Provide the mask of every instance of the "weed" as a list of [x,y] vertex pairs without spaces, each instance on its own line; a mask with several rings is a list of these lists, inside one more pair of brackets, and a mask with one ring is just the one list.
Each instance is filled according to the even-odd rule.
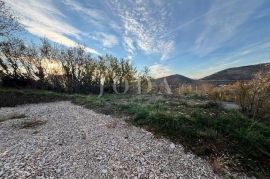
[[11,89],[7,88],[9,89],[0,89],[0,107],[13,107],[18,105],[35,103],[48,102],[61,101],[66,100],[70,100],[71,98],[71,96],[70,95],[66,95],[61,93],[57,93],[43,90],[19,90]]
[[[270,130],[269,126],[249,118],[240,112],[231,110],[224,110],[215,103],[187,98],[188,97],[159,97],[155,100],[149,95],[134,96],[130,95],[105,95],[100,98],[90,95],[74,95],[70,98],[75,103],[97,111],[102,113],[116,115],[129,115],[131,123],[142,126],[158,135],[166,136],[171,139],[184,145],[186,148],[203,157],[209,157],[213,155],[218,156],[221,154],[229,154],[234,159],[235,163],[240,163],[242,168],[251,174],[266,175],[270,173],[269,169],[270,143],[269,139],[270,135]],[[212,160],[218,171],[223,167],[223,163],[218,157]],[[236,165],[231,161],[227,164],[236,169],[240,168],[238,164]],[[17,93],[17,97],[25,94],[24,90]],[[56,95],[44,92],[40,92],[39,95],[52,95]],[[34,127],[30,123],[23,126],[26,127]],[[109,124],[109,128],[113,128],[115,124]],[[37,122],[37,126],[43,122]],[[189,105],[189,103],[195,104],[197,105]],[[13,95],[16,91],[11,92]]]

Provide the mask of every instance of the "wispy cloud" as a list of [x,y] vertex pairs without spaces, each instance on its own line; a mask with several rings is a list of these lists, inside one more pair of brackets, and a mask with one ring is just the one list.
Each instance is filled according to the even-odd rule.
[[268,17],[270,16],[270,8],[263,10],[257,13],[256,14],[254,17],[254,19],[256,19]]
[[158,78],[170,75],[172,74],[172,71],[168,66],[160,64],[157,64],[153,65],[149,67],[150,73],[151,76],[155,78]]
[[174,49],[174,42],[172,41],[167,41],[169,42],[164,42],[164,45],[163,43],[161,47],[160,47],[163,51],[161,58],[162,61],[167,60],[169,57],[171,53]]
[[[203,64],[200,64],[200,66],[199,70],[190,69],[190,73],[191,77],[198,78],[200,78],[211,74],[224,69],[237,66],[241,66],[243,64],[250,65],[256,63],[261,63],[270,62],[269,57],[270,56],[263,56],[268,53],[270,47],[270,43],[269,38],[265,39],[248,45],[244,47],[238,49],[234,51],[230,54],[223,54],[215,56],[214,56]],[[208,64],[211,63],[211,65]]]
[[146,1],[138,0],[134,1],[128,0],[123,3],[118,0],[114,0],[110,2],[110,6],[111,6],[116,15],[120,17],[122,21],[122,26],[124,30],[124,34],[123,39],[130,56],[137,50],[142,50],[146,54],[159,54],[162,60],[166,60],[169,56],[169,54],[173,51],[174,47],[174,41],[170,39],[162,39],[158,38],[167,31],[166,20],[168,17],[168,8],[166,8],[167,1],[159,1],[155,3],[151,1],[147,0]]
[[135,49],[133,40],[129,37],[127,36],[122,37],[125,38],[123,40],[123,44],[126,48],[128,52],[128,57],[126,58],[131,59],[132,59],[132,57],[134,53]]
[[93,39],[100,42],[103,46],[103,47],[110,48],[118,44],[118,40],[116,36],[114,35],[108,34],[101,32],[96,32],[98,33],[93,34],[95,35],[89,36]]
[[[197,23],[207,16],[212,15],[210,14],[216,13],[223,10],[223,8],[227,8],[231,6],[235,3],[235,1],[231,1],[233,2],[223,3],[223,4],[216,7],[212,8],[206,12],[198,15],[192,16],[191,19],[185,21],[180,23],[181,24],[176,25],[175,27],[171,29],[160,37],[161,38],[167,38],[171,36],[173,36],[178,33],[178,32],[184,28],[186,28],[193,24]],[[181,4],[183,3],[178,3]]]
[[108,26],[112,29],[116,31],[119,31],[119,25],[109,16],[108,12],[104,11],[104,10],[91,7],[92,6],[90,5],[94,3],[89,3],[90,4],[85,3],[83,4],[76,0],[62,0],[62,2],[72,10],[76,11],[85,21],[96,27],[94,28],[99,28],[100,30],[105,29],[105,30],[108,29]]
[[[69,47],[73,47],[79,45],[75,41],[70,38],[71,37],[75,38],[80,41],[83,34],[79,29],[72,26],[65,21],[65,15],[58,9],[54,6],[52,0],[44,0],[40,1],[34,0],[26,0],[22,1],[10,0],[6,2],[8,3],[19,18],[20,23],[25,26],[26,30],[35,35],[41,37],[45,37],[57,43],[59,43]],[[94,49],[87,47],[86,50],[92,53],[97,54],[101,54]]]
[[218,49],[224,45],[224,43],[231,39],[236,33],[239,29],[262,3],[264,1],[245,1],[243,4],[243,1],[235,0],[233,6],[228,6],[224,5],[228,2],[221,0],[217,0],[212,6],[209,11],[214,11],[215,9],[219,9],[223,7],[221,11],[215,11],[215,13],[210,13],[205,16],[204,23],[204,28],[202,32],[198,37],[195,42],[195,53],[203,56],[208,54]]
[[[55,42],[63,44],[71,48],[79,43],[90,45],[86,49],[93,53],[98,54],[100,53],[96,50],[89,47],[94,47],[100,50],[108,52],[120,57],[126,56],[129,59],[131,59],[140,66],[155,64],[151,67],[152,71],[155,76],[164,76],[171,73],[169,66],[161,64],[167,64],[171,66],[177,66],[180,73],[185,73],[185,75],[200,76],[222,69],[236,65],[244,65],[263,61],[259,59],[269,59],[269,38],[269,25],[268,21],[269,13],[269,0],[252,0],[248,1],[244,0],[217,0],[200,3],[196,1],[184,0],[104,0],[100,1],[74,0],[4,0],[9,4],[19,18],[20,16],[20,21],[30,33],[40,37],[46,37]],[[150,59],[145,62],[144,59]]]

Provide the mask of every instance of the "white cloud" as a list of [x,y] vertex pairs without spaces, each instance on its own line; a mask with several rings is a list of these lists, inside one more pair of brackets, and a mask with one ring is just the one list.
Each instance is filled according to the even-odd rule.
[[[83,4],[74,0],[62,0],[61,2],[71,10],[75,11],[86,21],[92,24],[93,27],[99,32],[89,37],[100,42],[103,47],[110,48],[118,44],[118,38],[111,34],[104,33],[104,27],[108,30],[113,30],[117,33],[122,34],[122,43],[128,53],[127,57],[131,59],[138,49],[142,50],[145,54],[155,54],[160,55],[160,60],[167,60],[174,49],[174,41],[170,39],[160,39],[160,36],[168,30],[167,28],[166,19],[168,16],[167,2],[160,1],[152,2],[150,0],[144,1],[140,0],[123,2],[117,0],[109,1],[105,1],[103,5],[112,10],[113,14],[109,16],[107,12],[96,8],[89,3]],[[29,32],[40,37],[46,37],[55,42],[63,44],[71,48],[78,44],[72,39],[74,38],[79,41],[83,39],[87,34],[71,25],[66,21],[66,17],[59,9],[54,6],[54,0],[44,0],[40,1],[34,0],[27,0],[23,1],[10,0],[9,3],[20,18],[20,21]],[[94,54],[100,54],[96,50],[89,47],[86,48]],[[118,17],[117,21],[114,20],[114,17]],[[152,6],[156,6],[153,8],[148,8]]]
[[108,16],[107,12],[91,7],[91,5],[92,3],[87,4],[82,4],[79,2],[75,0],[62,0],[63,3],[68,6],[73,10],[77,12],[84,20],[97,28],[102,29],[100,30],[108,29],[108,26],[110,26],[113,30],[118,31],[119,31],[119,27],[116,22],[114,22],[112,18]]
[[91,36],[91,38],[98,41],[105,47],[110,48],[118,44],[118,40],[116,36],[109,34],[107,34],[102,32],[98,32],[93,36]]
[[[217,0],[208,11],[212,13],[207,13],[204,20],[204,28],[202,32],[198,37],[195,42],[195,47],[194,51],[199,55],[203,56],[208,54],[218,49],[224,45],[224,43],[231,39],[236,33],[242,24],[243,25],[254,12],[262,3],[264,1],[247,1],[243,2],[238,0],[234,1],[233,5],[227,5],[226,6],[227,2],[222,0]],[[216,9],[221,9],[223,10],[216,11]]]
[[132,57],[134,53],[135,49],[133,40],[127,36],[122,37],[124,38],[124,45],[126,48],[128,52],[128,59],[132,59]]
[[174,49],[174,42],[172,41],[168,41],[170,42],[164,42],[163,45],[162,43],[160,48],[163,49],[163,54],[162,52],[161,60],[163,61],[169,58],[169,56]]
[[[64,19],[65,15],[60,12],[53,4],[51,0],[44,0],[40,1],[34,0],[26,0],[22,1],[10,0],[6,2],[11,7],[15,14],[15,15],[19,17],[19,22],[24,25],[26,30],[35,35],[41,37],[45,37],[49,39],[54,42],[62,44],[68,47],[73,47],[79,45],[74,41],[68,37],[73,37],[80,40],[83,33],[78,29],[68,24]],[[101,54],[94,49],[87,47],[86,49],[90,52],[96,54]]]
[[98,55],[102,55],[102,54],[98,52],[98,51],[94,49],[89,47],[85,47],[85,51],[92,54]]
[[150,73],[151,76],[155,78],[158,78],[168,76],[172,74],[172,71],[168,66],[160,64],[157,64],[153,65],[149,67]]
[[81,5],[78,1],[70,0],[63,0],[63,3],[68,6],[72,9],[79,12],[83,13],[85,15],[89,16],[94,19],[99,20],[100,20],[104,19],[104,15],[101,11],[94,9],[87,8]]
[[250,65],[254,64],[255,62],[257,63],[261,63],[270,62],[268,56],[268,52],[270,47],[269,38],[264,39],[264,40],[253,43],[241,48],[236,50],[230,54],[219,55],[209,59],[211,62],[209,66],[209,61],[207,61],[199,66],[197,66],[197,70],[193,69],[190,69],[189,73],[191,77],[196,78],[201,78],[214,73],[218,71],[237,66]]
[[121,1],[115,0],[110,2],[110,5],[117,16],[121,17],[124,34],[123,37],[124,43],[130,56],[138,49],[142,50],[146,54],[159,54],[162,60],[166,60],[174,48],[174,41],[170,39],[160,39],[161,35],[168,31],[166,21],[169,15],[167,6],[168,2],[162,1],[157,2],[159,3],[153,3],[153,1],[147,0],[144,1],[140,0],[133,1],[129,0],[125,1],[125,3],[121,3]]

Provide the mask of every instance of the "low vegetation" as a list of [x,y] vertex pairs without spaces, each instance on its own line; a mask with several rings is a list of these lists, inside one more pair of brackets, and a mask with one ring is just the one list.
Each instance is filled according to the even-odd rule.
[[253,79],[249,81],[241,81],[226,85],[222,86],[206,85],[207,84],[202,85],[201,90],[202,94],[208,98],[218,102],[223,101],[227,101],[234,102],[240,106],[242,112],[251,118],[259,120],[265,123],[270,124],[270,95],[270,70],[261,72],[255,75]]
[[0,88],[0,107],[13,107],[18,105],[35,103],[44,102],[52,102],[57,101],[70,100],[71,98],[71,96],[67,94],[52,92],[51,91],[39,90],[16,89],[8,88]]
[[[6,7],[4,2],[0,0],[0,14],[3,18],[0,22],[1,27],[0,32],[0,86],[5,88],[0,88],[0,107],[14,106],[23,104],[69,100],[76,104],[81,105],[105,114],[128,117],[130,123],[143,127],[159,136],[165,136],[184,145],[186,149],[210,160],[217,171],[222,172],[225,165],[237,170],[243,170],[258,177],[270,175],[270,139],[270,130],[269,123],[270,81],[270,73],[260,73],[253,80],[227,85],[220,87],[203,84],[195,93],[191,84],[177,89],[182,95],[156,95],[169,89],[157,86],[150,92],[156,92],[151,95],[141,94],[136,96],[131,94],[121,95],[111,94],[116,89],[123,92],[126,82],[132,85],[141,80],[141,89],[148,92],[149,77],[147,68],[140,74],[128,59],[118,59],[110,55],[92,57],[83,46],[68,48],[51,44],[48,40],[43,39],[41,44],[26,45],[23,41],[11,35],[20,30],[20,26]],[[218,103],[222,101],[233,101],[240,105],[242,111],[222,109]],[[32,128],[45,124],[45,121],[36,120],[23,122],[20,128]],[[19,114],[8,116],[0,117],[0,122],[12,119],[22,118],[26,116]],[[109,94],[100,97],[92,94],[98,94],[103,86],[104,92]],[[129,92],[137,92],[137,88],[132,88]],[[112,128],[117,124],[112,124],[108,127]]]
[[44,39],[41,44],[26,45],[22,40],[16,38],[0,42],[0,84],[5,87],[22,87],[26,88],[52,90],[57,92],[82,93],[99,93],[101,84],[104,88],[104,91],[109,92],[113,91],[113,84],[120,88],[127,82],[130,84],[136,79],[140,78],[144,75],[139,75],[134,65],[129,60],[123,59],[118,59],[110,55],[101,56],[94,58],[87,52],[83,46],[68,48],[53,46],[48,40]]
[[269,110],[270,112],[270,71],[263,73],[258,73],[254,78],[254,79],[248,82],[244,83],[237,83],[236,92],[236,96],[237,96],[236,100],[241,107],[243,112],[247,113],[247,114],[253,118],[260,118],[258,117],[264,118],[269,120],[270,115]]
[[[213,164],[218,171],[221,171],[219,164],[228,166],[236,170],[245,171],[257,175],[269,175],[269,159],[270,145],[269,141],[270,133],[270,127],[253,119],[249,118],[238,111],[231,111],[220,108],[219,104],[208,100],[198,95],[177,96],[153,95],[132,95],[128,94],[124,95],[111,94],[107,94],[101,97],[94,95],[81,95],[79,94],[69,95],[39,90],[20,90],[2,89],[0,92],[0,102],[6,96],[10,96],[17,94],[12,103],[2,103],[2,106],[6,105],[13,106],[17,103],[19,104],[43,102],[62,100],[72,100],[74,103],[107,115],[124,116],[129,116],[128,121],[136,125],[141,126],[153,132],[158,136],[165,136],[175,141],[183,144],[187,149],[192,151],[200,156],[208,158]],[[36,99],[34,101],[28,99]]]
[[[265,125],[247,117],[238,111],[229,111],[221,109],[218,104],[203,100],[199,100],[195,95],[195,98],[189,97],[152,96],[148,95],[140,96],[126,96],[108,95],[101,98],[93,96],[83,97],[85,96],[77,96],[73,102],[106,114],[123,115],[129,115],[132,120],[131,122],[137,125],[142,126],[159,135],[166,136],[185,145],[189,149],[201,156],[212,158],[219,160],[226,160],[227,165],[237,170],[242,169],[253,173],[269,173],[269,147],[270,127]],[[215,164],[218,161],[214,160]]]

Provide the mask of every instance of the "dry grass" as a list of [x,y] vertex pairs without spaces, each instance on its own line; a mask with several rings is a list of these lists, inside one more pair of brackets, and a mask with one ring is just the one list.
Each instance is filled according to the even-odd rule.
[[212,166],[215,173],[223,174],[224,172],[225,167],[226,169],[227,164],[225,159],[219,156],[214,155],[210,157],[210,162]]

